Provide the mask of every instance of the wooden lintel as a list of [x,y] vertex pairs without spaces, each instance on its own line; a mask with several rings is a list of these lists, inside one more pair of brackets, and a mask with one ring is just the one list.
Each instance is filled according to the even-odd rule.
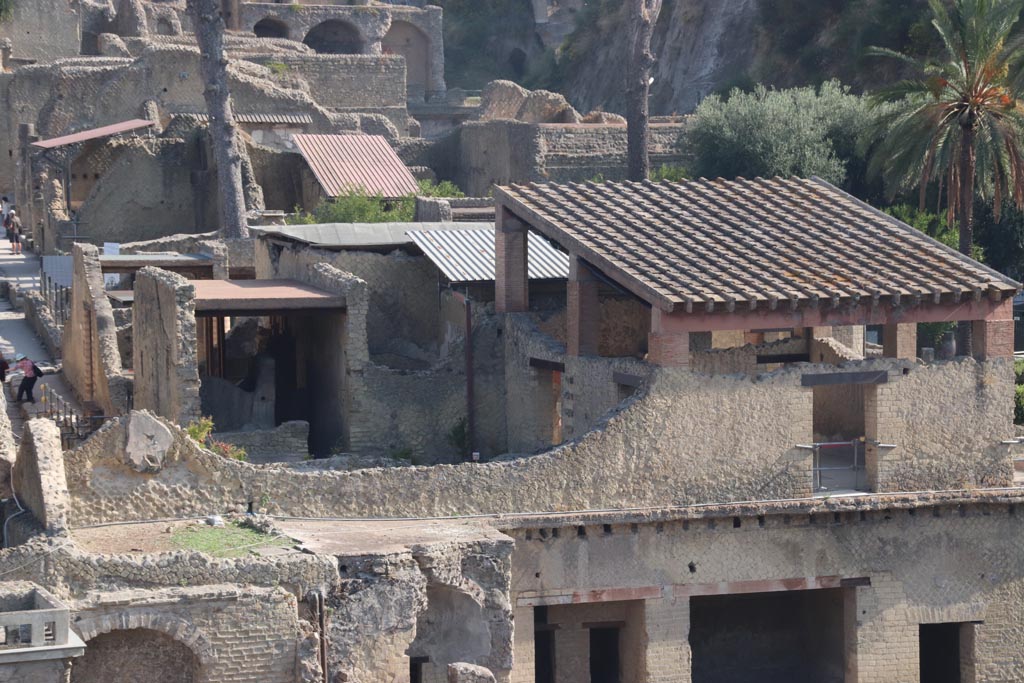
[[840,580],[840,586],[844,588],[859,587],[871,587],[871,581],[870,577],[857,577],[855,578],[845,578]]
[[776,354],[756,355],[756,364],[794,363],[801,362],[810,362],[810,355],[807,353],[796,353],[792,354]]
[[638,387],[642,385],[645,379],[642,376],[617,371],[613,373],[613,381],[617,384],[629,387]]
[[530,357],[529,362],[529,366],[536,369],[555,372],[565,372],[565,363]]
[[875,371],[847,372],[812,374],[803,374],[801,380],[801,385],[807,387],[837,385],[868,384],[884,384],[888,382],[888,371]]

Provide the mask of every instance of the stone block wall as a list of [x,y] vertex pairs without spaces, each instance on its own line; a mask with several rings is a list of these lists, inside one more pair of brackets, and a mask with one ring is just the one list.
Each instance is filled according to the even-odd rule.
[[[541,522],[507,532],[517,539],[513,560],[513,594],[517,618],[533,605],[548,604],[549,620],[564,624],[556,633],[556,652],[562,647],[585,668],[587,651],[580,623],[622,620],[624,646],[630,629],[641,624],[647,636],[644,680],[689,683],[693,661],[689,637],[691,596],[745,594],[818,589],[850,581],[843,590],[848,680],[866,683],[919,680],[919,624],[975,622],[973,661],[977,680],[1014,680],[1024,674],[1024,629],[1017,603],[1024,588],[1024,566],[1014,549],[1021,534],[1013,503],[913,502],[906,498],[897,508],[886,502],[803,510],[784,505],[726,508],[628,521],[623,515],[576,519],[544,529]],[[517,629],[515,681],[534,682],[532,667],[519,668],[519,661],[532,661],[533,629]],[[621,608],[625,605],[643,606],[641,615]]]
[[71,316],[65,324],[63,335],[63,372],[78,398],[87,406],[94,406],[109,416],[122,414],[128,408],[128,396],[132,389],[132,381],[124,375],[117,337],[117,327],[110,302],[106,295],[98,250],[94,245],[76,244],[73,250],[73,273],[71,301]]
[[296,54],[254,59],[257,63],[285,64],[285,73],[305,81],[321,106],[332,111],[344,113],[375,113],[384,115],[400,131],[405,131],[408,125],[406,103],[406,60],[398,55],[340,55]]
[[179,275],[147,266],[137,272],[135,283],[135,300],[133,306],[133,366],[135,382],[134,404],[137,409],[151,411],[177,424],[186,424],[200,415],[200,407],[194,287]]
[[44,62],[78,55],[81,47],[81,34],[80,30],[81,10],[79,3],[69,3],[65,0],[33,0],[12,2],[11,15],[0,26],[0,39],[11,40],[12,56],[16,58]]
[[20,506],[30,512],[39,523],[45,532],[52,535],[64,532],[68,528],[69,498],[63,463],[63,454],[59,432],[54,422],[44,419],[36,419],[25,424],[22,439],[11,475],[12,489]]

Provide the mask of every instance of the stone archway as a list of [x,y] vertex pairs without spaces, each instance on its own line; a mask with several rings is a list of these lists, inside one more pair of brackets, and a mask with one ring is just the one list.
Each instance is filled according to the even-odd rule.
[[393,20],[381,43],[384,53],[401,55],[405,58],[407,73],[407,88],[410,99],[423,100],[427,92],[431,90],[429,80],[431,71],[429,39],[425,33],[411,23],[399,20]]
[[74,660],[71,669],[71,683],[93,683],[101,681],[116,681],[120,683],[200,683],[201,663],[198,656],[185,644],[161,632],[149,629],[136,628],[114,630],[100,634],[89,640],[83,656]]
[[266,17],[255,24],[253,31],[257,37],[266,38],[276,38],[287,39],[289,36],[289,28],[283,21],[270,17]]
[[348,22],[336,19],[331,19],[314,26],[307,34],[303,42],[319,54],[362,54],[365,49],[365,41],[357,28]]

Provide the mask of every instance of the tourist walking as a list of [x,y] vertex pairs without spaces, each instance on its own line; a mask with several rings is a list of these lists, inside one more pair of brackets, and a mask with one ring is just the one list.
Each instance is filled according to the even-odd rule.
[[22,254],[22,224],[15,210],[13,208],[9,213],[9,236],[13,254]]
[[38,367],[33,361],[23,354],[18,353],[15,358],[16,362],[15,368],[23,372],[24,376],[19,386],[16,398],[16,402],[21,402],[27,399],[30,403],[34,404],[33,388],[38,378],[40,371]]

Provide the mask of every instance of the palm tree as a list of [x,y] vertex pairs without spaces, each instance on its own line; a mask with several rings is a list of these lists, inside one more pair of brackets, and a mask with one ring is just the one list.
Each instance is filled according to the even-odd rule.
[[[917,74],[873,93],[871,100],[877,114],[876,146],[869,170],[881,173],[891,193],[919,187],[922,205],[927,188],[935,180],[938,184],[940,206],[944,191],[950,225],[956,219],[959,229],[959,251],[970,256],[973,244],[973,212],[975,193],[993,198],[997,213],[1005,197],[1011,197],[1018,206],[1024,206],[1024,155],[1021,143],[1024,107],[1017,99],[1022,50],[1021,43],[1010,36],[1024,8],[1024,0],[953,0],[950,12],[942,0],[928,0],[933,14],[932,23],[942,40],[943,58],[925,61],[885,48],[872,48],[869,54],[897,59],[910,66]],[[971,354],[971,324],[960,323],[958,338],[960,353]]]

